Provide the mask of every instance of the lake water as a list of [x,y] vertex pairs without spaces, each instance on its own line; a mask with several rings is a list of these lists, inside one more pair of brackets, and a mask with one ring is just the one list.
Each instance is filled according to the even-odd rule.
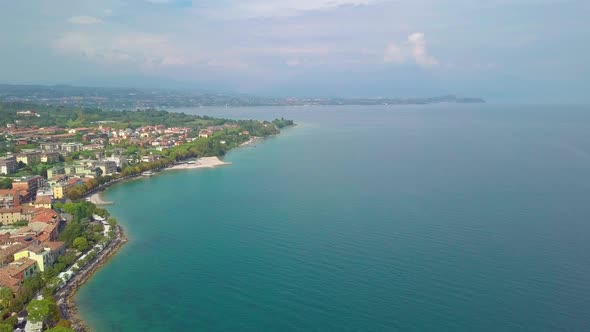
[[302,331],[584,331],[590,329],[590,107],[574,106],[514,106],[489,104],[371,107],[216,108],[184,110],[191,113],[238,118],[271,119],[278,116],[295,119],[300,125],[252,147],[236,149],[224,158],[234,164],[219,169],[170,171],[145,180],[136,180],[110,188],[105,197],[117,203],[109,209],[126,229],[131,241],[76,296],[81,315],[97,331]]

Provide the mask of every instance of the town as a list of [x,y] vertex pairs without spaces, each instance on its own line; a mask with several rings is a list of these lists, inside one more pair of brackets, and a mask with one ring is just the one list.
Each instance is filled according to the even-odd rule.
[[0,130],[0,291],[0,332],[3,324],[8,330],[39,331],[56,326],[71,328],[72,324],[61,309],[64,303],[57,294],[104,250],[115,243],[121,245],[121,229],[106,210],[84,199],[91,194],[119,181],[157,171],[169,166],[188,162],[192,158],[223,155],[230,149],[247,143],[255,137],[264,137],[278,133],[279,129],[293,124],[291,120],[278,119],[271,122],[265,121],[217,119],[149,110],[131,112],[107,111],[92,109],[59,108],[17,103],[0,103],[3,126]]

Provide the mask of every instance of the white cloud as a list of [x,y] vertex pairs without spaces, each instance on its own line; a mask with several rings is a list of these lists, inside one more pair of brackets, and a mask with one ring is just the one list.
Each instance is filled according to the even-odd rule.
[[425,37],[423,33],[414,33],[407,37],[409,42],[413,47],[412,52],[413,57],[417,64],[424,66],[431,66],[439,64],[438,60],[431,56],[427,53],[426,46]]
[[429,54],[427,50],[425,37],[424,33],[416,32],[409,35],[406,41],[399,45],[394,43],[389,44],[385,50],[383,58],[384,62],[389,63],[405,63],[410,61],[424,67],[435,66],[439,64],[438,60]]
[[287,60],[285,63],[287,66],[294,67],[301,65],[301,61],[297,59],[289,59],[291,60]]
[[[212,8],[196,7],[196,11],[217,18],[224,18],[228,19],[239,18],[243,18],[284,17],[295,16],[305,12],[313,11],[334,9],[345,6],[355,6],[368,5],[384,1],[385,0],[283,0],[279,1],[275,0],[242,0],[229,6],[225,5],[219,5]],[[166,1],[164,0],[149,0],[152,1]]]
[[68,19],[68,22],[74,24],[78,24],[85,25],[101,23],[103,21],[100,19],[95,17],[82,15],[80,16],[73,16]]
[[78,32],[71,32],[64,35],[54,42],[53,47],[64,54],[81,56],[91,61],[103,64],[114,65],[135,65],[145,69],[155,69],[164,67],[181,66],[191,64],[195,59],[188,56],[174,45],[167,37],[163,35],[140,33],[125,33],[112,36],[101,34],[90,34]]
[[169,4],[174,2],[174,0],[144,0],[147,2],[155,4]]
[[384,59],[385,62],[402,63],[406,61],[407,59],[407,55],[405,51],[400,47],[395,44],[389,44],[385,50]]

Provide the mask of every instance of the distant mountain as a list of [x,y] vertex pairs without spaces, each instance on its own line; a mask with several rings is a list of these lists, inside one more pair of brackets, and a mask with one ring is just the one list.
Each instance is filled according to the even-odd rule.
[[48,104],[110,108],[123,108],[127,109],[142,108],[187,107],[212,106],[287,106],[310,105],[397,105],[420,104],[449,103],[484,103],[484,99],[459,97],[452,95],[428,98],[344,98],[322,97],[263,97],[239,94],[225,94],[205,93],[183,90],[136,88],[94,87],[82,87],[66,85],[55,85],[51,86],[39,85],[20,85],[0,84],[0,101],[32,102]]

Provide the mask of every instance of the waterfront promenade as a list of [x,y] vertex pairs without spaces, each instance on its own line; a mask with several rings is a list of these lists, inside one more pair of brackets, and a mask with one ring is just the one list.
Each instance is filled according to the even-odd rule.
[[55,298],[63,318],[71,321],[73,329],[78,332],[84,331],[88,331],[87,327],[79,316],[74,302],[73,297],[79,288],[99,269],[127,242],[127,238],[124,234],[121,226],[118,225],[114,228],[115,232],[115,236],[97,256],[83,267],[55,294]]

